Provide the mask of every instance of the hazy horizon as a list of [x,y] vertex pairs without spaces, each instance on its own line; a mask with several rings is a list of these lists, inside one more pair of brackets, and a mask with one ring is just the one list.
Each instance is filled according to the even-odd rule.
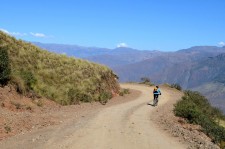
[[87,48],[96,48],[107,49],[111,50],[119,48],[129,48],[137,50],[146,51],[144,50],[149,51],[154,51],[169,52],[175,52],[180,50],[187,49],[195,47],[223,47],[225,46],[213,45],[195,45],[193,46],[180,49],[172,50],[168,50],[168,51],[161,49],[163,50],[158,49],[160,50],[154,49],[139,49],[131,47],[116,47],[112,48],[102,47],[92,46],[88,46],[75,44],[71,44],[55,43],[51,43],[45,42],[47,43],[43,42],[31,41],[25,41],[28,42],[34,43],[49,44],[62,45],[75,46]]

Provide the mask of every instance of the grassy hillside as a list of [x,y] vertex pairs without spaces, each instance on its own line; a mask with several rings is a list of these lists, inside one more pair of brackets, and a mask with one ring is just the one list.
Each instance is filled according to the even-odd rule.
[[33,95],[40,95],[51,99],[55,101],[64,105],[77,103],[80,101],[88,102],[95,101],[105,102],[114,94],[119,93],[119,86],[117,82],[115,74],[108,68],[104,66],[99,65],[86,61],[79,59],[68,57],[64,55],[59,55],[43,50],[21,40],[17,40],[14,38],[7,35],[0,31],[0,46],[1,52],[5,50],[7,51],[9,59],[9,64],[11,72],[10,75],[10,83],[15,85],[18,91],[23,94],[33,93]]

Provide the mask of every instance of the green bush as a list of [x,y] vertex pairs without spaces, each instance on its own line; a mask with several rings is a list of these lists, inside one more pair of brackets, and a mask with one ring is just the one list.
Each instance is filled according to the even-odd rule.
[[195,103],[191,102],[189,101],[191,100],[181,100],[183,101],[179,101],[175,106],[175,110],[174,111],[176,116],[182,117],[187,119],[190,123],[197,123],[198,119],[199,119],[199,115],[201,115],[201,113]]
[[77,93],[80,92],[76,89],[72,88],[70,89],[69,89],[68,93],[68,97],[70,101],[70,104],[79,104],[80,100],[80,99],[77,98]]
[[102,92],[99,97],[99,102],[104,105],[107,103],[110,98],[112,98],[112,94],[108,92]]
[[7,50],[5,47],[0,47],[0,85],[6,85],[8,82],[10,78],[10,73],[11,71],[9,63],[9,58]]
[[126,94],[130,94],[130,90],[129,89],[125,89],[122,91]]
[[28,90],[33,90],[34,85],[36,84],[37,80],[33,74],[32,72],[28,71],[22,71],[21,74],[22,77]]
[[225,129],[217,123],[216,124],[216,120],[221,118],[223,115],[221,111],[216,108],[212,107],[206,98],[199,93],[198,92],[186,91],[181,101],[178,101],[175,105],[174,112],[176,116],[182,117],[188,120],[189,124],[190,123],[201,125],[203,132],[211,138],[213,142],[217,143],[217,144],[221,145],[222,144],[220,143],[225,141]]
[[144,84],[152,86],[155,84],[152,84],[150,78],[146,77],[142,77],[141,80],[140,84]]
[[219,125],[214,121],[208,117],[203,114],[202,114],[200,119],[198,120],[198,124],[202,126],[203,130],[203,132],[211,138],[214,143],[219,144],[223,141],[225,141],[225,129],[221,126]]
[[119,93],[120,96],[124,96],[126,94],[130,94],[130,90],[128,89],[122,89]]
[[11,127],[7,125],[7,126],[4,127],[4,128],[7,134],[8,133],[12,131]]
[[150,81],[151,83],[150,78],[146,77],[142,77],[141,79],[142,83],[150,83]]
[[78,104],[81,102],[79,101],[84,102],[89,102],[93,101],[91,94],[83,90],[75,88],[71,88],[70,90],[69,88],[68,94],[69,104]]
[[[15,85],[15,87],[18,93],[24,94],[24,95],[29,92],[33,90],[34,90],[34,86],[36,85],[37,81],[37,79],[35,77],[32,72],[28,71],[22,71],[18,74],[17,72],[17,74],[13,74],[11,78],[10,82]],[[35,92],[34,94],[36,94]]]
[[175,83],[173,84],[171,84],[172,89],[173,88],[176,88],[177,90],[182,91],[182,88],[179,84]]

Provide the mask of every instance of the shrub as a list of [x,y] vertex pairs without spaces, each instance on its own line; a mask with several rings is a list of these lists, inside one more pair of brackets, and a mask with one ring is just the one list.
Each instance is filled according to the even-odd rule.
[[12,102],[10,103],[16,107],[16,109],[22,109],[23,105],[19,104],[21,103],[16,102]]
[[7,133],[11,132],[11,127],[7,125],[7,126],[4,127],[4,128],[6,132]]
[[102,92],[101,94],[100,92],[99,101],[100,103],[104,105],[107,103],[110,98],[112,98],[112,94],[108,92]]
[[36,84],[37,80],[35,77],[32,72],[28,71],[22,71],[21,74],[22,77],[28,90],[33,90],[33,86]]
[[43,105],[44,105],[42,100],[38,100],[36,104],[38,105],[36,106],[43,107]]
[[24,82],[20,77],[16,76],[12,76],[12,80],[11,81],[13,85],[14,83],[17,92],[21,94],[25,94],[26,92],[26,88]]
[[151,86],[155,84],[152,84],[150,78],[146,77],[142,77],[141,80],[141,84],[143,84],[150,85]]
[[120,91],[119,94],[120,96],[124,96],[126,94],[130,94],[130,90],[128,89],[124,89]]
[[200,120],[199,118],[198,124],[202,126],[203,130],[203,132],[211,138],[213,142],[219,144],[224,141],[225,141],[225,129],[221,126],[220,126],[214,121],[208,117],[203,114],[202,113]]
[[182,117],[187,119],[190,123],[197,123],[199,116],[200,114],[201,116],[200,110],[199,112],[197,105],[192,102],[189,101],[191,100],[182,100],[184,101],[180,101],[175,105],[175,109],[174,111],[176,116]]
[[182,88],[179,84],[175,83],[171,85],[172,88],[176,88],[177,90],[182,91]]
[[122,91],[120,91],[119,94],[119,96],[124,96],[124,92]]
[[130,90],[128,89],[124,89],[124,93],[126,94],[130,94]]
[[220,119],[223,115],[221,111],[211,106],[207,99],[199,93],[198,92],[186,91],[181,101],[178,101],[175,105],[174,112],[176,116],[179,116],[184,118],[188,120],[189,123],[192,123],[197,124],[202,126],[203,132],[211,138],[213,142],[214,142],[223,146],[223,144],[222,144],[225,140],[225,129],[217,123],[215,121],[216,119]]
[[69,89],[68,93],[68,97],[70,101],[70,104],[79,104],[80,99],[78,99],[78,92],[80,92],[76,89],[73,88]]
[[27,106],[26,109],[26,110],[30,110],[31,112],[32,108],[31,106]]
[[0,85],[6,85],[8,82],[10,78],[10,73],[11,71],[9,63],[9,58],[8,53],[6,48],[2,47],[0,47]]
[[151,82],[150,79],[151,78],[143,77],[142,76],[141,81],[144,83],[150,83]]
[[86,91],[76,88],[73,88],[69,89],[69,90],[67,94],[69,100],[69,104],[79,104],[80,100],[82,102],[89,102],[93,101],[91,94]]
[[82,92],[79,92],[76,94],[78,99],[83,102],[89,102],[93,101],[92,98],[92,96],[88,93],[84,91],[80,91]]

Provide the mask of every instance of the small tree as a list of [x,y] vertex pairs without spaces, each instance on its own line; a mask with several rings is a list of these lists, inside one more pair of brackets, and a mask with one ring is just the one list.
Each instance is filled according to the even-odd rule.
[[33,90],[33,86],[36,84],[37,80],[33,74],[32,72],[28,71],[22,71],[21,74],[26,86],[28,90]]
[[10,72],[11,72],[9,64],[9,58],[8,53],[6,48],[2,47],[0,47],[0,84],[2,85],[6,85],[9,80],[10,76]]
[[142,83],[147,84],[147,83],[151,83],[150,78],[146,77],[142,77],[141,79]]
[[182,91],[182,88],[179,84],[175,83],[171,85],[172,88],[176,88],[178,90]]

